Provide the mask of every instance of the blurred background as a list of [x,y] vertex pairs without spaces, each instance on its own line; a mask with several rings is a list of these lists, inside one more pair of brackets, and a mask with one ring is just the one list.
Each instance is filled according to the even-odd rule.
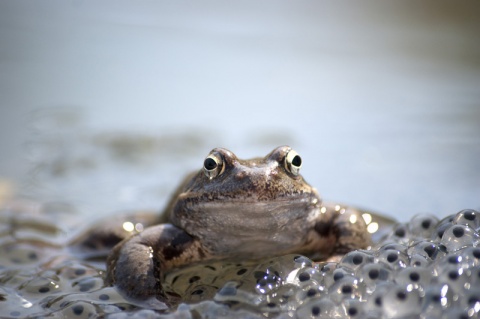
[[160,209],[184,174],[201,167],[204,158],[213,147],[226,147],[242,158],[264,156],[277,146],[288,143],[303,157],[302,175],[327,199],[375,210],[403,221],[420,212],[430,212],[442,217],[464,208],[480,209],[480,2],[408,1],[404,2],[270,1],[76,1],[0,1],[0,199],[18,196],[46,202],[63,202],[75,207],[79,218],[95,218],[117,209],[147,208]]

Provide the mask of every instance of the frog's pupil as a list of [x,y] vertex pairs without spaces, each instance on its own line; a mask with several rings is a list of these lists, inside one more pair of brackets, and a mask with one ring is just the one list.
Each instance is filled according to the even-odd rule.
[[206,158],[204,162],[204,167],[208,170],[212,170],[216,168],[217,166],[217,164],[215,160],[211,158]]
[[293,158],[292,163],[293,165],[298,167],[301,166],[302,161],[300,156],[297,155]]

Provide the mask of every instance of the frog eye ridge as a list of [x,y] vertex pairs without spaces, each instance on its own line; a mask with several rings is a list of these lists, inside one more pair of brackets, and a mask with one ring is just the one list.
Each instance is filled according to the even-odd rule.
[[302,165],[302,160],[300,156],[296,151],[292,150],[290,150],[285,157],[285,162],[284,164],[287,171],[296,176],[299,175],[300,169]]
[[223,159],[219,154],[213,153],[211,154],[205,158],[203,165],[203,170],[205,175],[210,179],[214,178],[223,173],[225,165]]

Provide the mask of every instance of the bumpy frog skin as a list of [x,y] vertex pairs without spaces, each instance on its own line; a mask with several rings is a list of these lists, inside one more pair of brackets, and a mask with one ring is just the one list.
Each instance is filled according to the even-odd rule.
[[242,160],[226,149],[216,148],[205,159],[204,166],[199,172],[189,176],[180,186],[167,208],[169,222],[146,228],[141,232],[122,241],[114,247],[107,260],[106,284],[116,286],[131,298],[146,298],[155,297],[163,301],[162,278],[167,270],[201,261],[225,259],[240,260],[277,256],[292,253],[303,254],[318,260],[334,259],[351,250],[367,247],[370,243],[370,236],[360,213],[353,209],[323,206],[317,191],[307,183],[299,173],[302,161],[299,155],[288,146],[281,146],[263,158]]

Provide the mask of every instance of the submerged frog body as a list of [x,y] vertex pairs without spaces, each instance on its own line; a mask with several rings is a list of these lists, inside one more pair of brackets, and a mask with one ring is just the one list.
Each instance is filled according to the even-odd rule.
[[129,296],[135,298],[155,297],[161,300],[165,298],[161,282],[166,270],[202,261],[226,259],[231,260],[242,260],[296,253],[303,254],[318,260],[332,260],[351,250],[369,247],[370,236],[366,229],[366,225],[358,210],[324,206],[316,190],[307,183],[299,173],[302,163],[300,156],[287,145],[277,148],[263,158],[242,160],[226,149],[216,148],[207,156],[200,171],[189,176],[180,186],[167,207],[168,222],[150,227],[116,245],[108,257],[106,283],[116,286]]

